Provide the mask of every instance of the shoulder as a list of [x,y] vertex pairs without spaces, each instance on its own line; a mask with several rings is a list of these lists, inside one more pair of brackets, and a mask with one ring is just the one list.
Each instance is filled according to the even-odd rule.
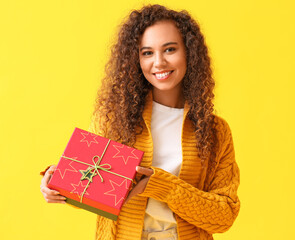
[[215,114],[213,114],[214,118],[215,128],[218,134],[221,137],[225,135],[231,134],[231,130],[229,125],[227,121],[223,118]]

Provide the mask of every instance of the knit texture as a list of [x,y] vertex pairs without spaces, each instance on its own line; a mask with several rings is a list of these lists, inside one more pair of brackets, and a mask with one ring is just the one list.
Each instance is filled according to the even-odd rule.
[[[117,222],[108,219],[97,215],[96,240],[139,240],[141,237],[147,200],[150,197],[168,204],[168,205],[175,214],[177,225],[177,229],[179,240],[188,240],[197,239],[204,240],[213,239],[212,234],[217,233],[224,232],[231,227],[239,212],[240,204],[237,194],[237,190],[239,185],[239,170],[235,161],[235,157],[231,132],[227,123],[221,117],[216,117],[218,134],[219,147],[216,157],[216,167],[210,171],[207,167],[208,161],[202,165],[197,152],[195,136],[193,126],[187,115],[190,106],[185,103],[182,138],[182,150],[183,160],[180,173],[178,177],[159,168],[152,167],[153,147],[151,132],[152,95],[150,94],[147,98],[145,109],[143,113],[143,117],[145,125],[142,133],[136,139],[136,143],[134,147],[144,152],[144,156],[140,166],[146,167],[150,167],[155,171],[150,178],[145,190],[143,193],[132,198],[127,204],[123,205],[119,216]],[[100,134],[94,120],[89,131]],[[138,179],[142,176],[135,176]]]

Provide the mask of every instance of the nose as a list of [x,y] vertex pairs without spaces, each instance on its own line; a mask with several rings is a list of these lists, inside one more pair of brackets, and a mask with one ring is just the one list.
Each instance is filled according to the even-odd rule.
[[161,53],[156,53],[154,56],[154,67],[157,68],[162,68],[167,62],[164,55]]

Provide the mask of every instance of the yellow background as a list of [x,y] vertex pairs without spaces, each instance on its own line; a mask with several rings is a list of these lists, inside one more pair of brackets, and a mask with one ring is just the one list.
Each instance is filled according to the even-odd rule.
[[[110,42],[117,30],[117,26],[132,8],[137,8],[152,1],[124,0],[103,1],[95,0],[62,0],[40,1],[2,0],[0,4],[0,112],[0,188],[1,192],[0,205],[0,238],[6,240],[57,239],[92,239],[94,235],[95,215],[83,210],[78,210],[64,205],[48,204],[44,201],[39,189],[41,177],[37,174],[49,164],[57,163],[74,128],[78,127],[87,129],[89,124],[95,97],[106,59]],[[205,35],[213,62],[214,76],[217,83],[216,92],[216,105],[217,113],[228,121],[233,133],[237,161],[241,171],[241,184],[239,190],[241,205],[240,213],[232,228],[227,233],[214,235],[216,240],[281,239],[290,239],[294,237],[294,159],[294,102],[295,31],[294,0],[249,0],[245,1],[229,0],[191,0],[156,1],[178,10],[186,9],[198,20]]]

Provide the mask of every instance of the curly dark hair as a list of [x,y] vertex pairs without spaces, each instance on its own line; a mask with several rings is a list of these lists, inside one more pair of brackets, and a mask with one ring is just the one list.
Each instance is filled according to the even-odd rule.
[[208,55],[208,50],[199,26],[193,18],[185,11],[178,12],[159,5],[148,5],[139,10],[134,10],[120,28],[117,41],[112,47],[111,52],[111,56],[106,66],[106,75],[102,82],[96,101],[95,114],[103,117],[103,121],[101,121],[101,128],[105,130],[104,135],[115,140],[131,146],[135,143],[136,135],[141,133],[143,121],[142,116],[145,103],[145,99],[147,95],[152,88],[151,84],[146,80],[142,72],[139,61],[139,41],[146,28],[154,24],[159,21],[168,20],[173,21],[175,25],[181,33],[186,50],[187,66],[187,70],[182,82],[183,90],[183,95],[190,108],[188,115],[194,126],[199,156],[202,162],[209,157],[213,164],[216,152],[217,138],[213,110],[213,90],[215,83],[212,77],[212,71],[210,67],[210,59]]

